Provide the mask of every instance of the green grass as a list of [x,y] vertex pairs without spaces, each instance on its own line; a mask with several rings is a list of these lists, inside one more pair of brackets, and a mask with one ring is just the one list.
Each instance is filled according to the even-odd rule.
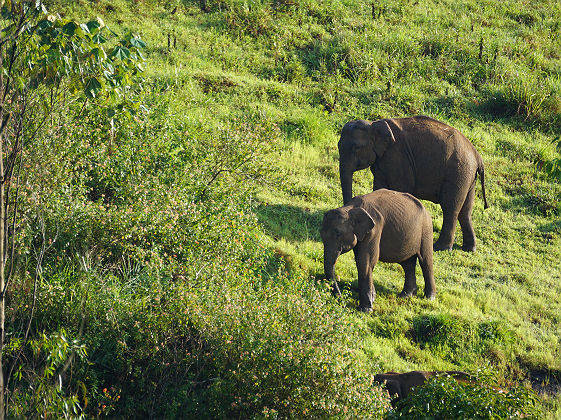
[[[49,9],[84,19],[99,15],[115,30],[134,30],[147,42],[146,103],[153,113],[141,131],[123,135],[122,156],[114,160],[125,205],[111,209],[106,230],[96,227],[105,213],[78,203],[70,216],[52,213],[53,232],[62,225],[70,242],[85,240],[73,232],[90,232],[87,239],[100,265],[95,272],[106,288],[88,302],[95,320],[90,328],[107,342],[88,336],[94,365],[82,372],[92,403],[89,414],[138,415],[172,416],[182,410],[205,416],[304,417],[332,412],[344,418],[344,407],[366,388],[356,383],[346,392],[339,381],[363,379],[381,371],[490,369],[500,387],[541,375],[558,384],[561,377],[561,183],[537,167],[560,156],[552,143],[561,128],[561,27],[561,7],[558,2],[422,0],[416,2],[282,1],[70,1],[53,1]],[[333,300],[324,281],[319,230],[324,211],[341,205],[337,143],[340,129],[347,120],[428,114],[462,130],[485,160],[487,198],[491,207],[484,211],[479,182],[473,216],[479,246],[475,254],[460,251],[461,231],[457,232],[454,251],[435,253],[436,300],[396,298],[404,282],[400,266],[381,263],[373,270],[377,296],[372,314],[357,313],[357,275],[352,253],[342,256],[335,269],[341,278],[343,300]],[[71,306],[79,319],[80,307],[73,303],[98,290],[84,291],[77,297],[55,295],[57,291],[77,283],[78,274],[66,275],[69,285],[56,285],[62,252],[48,261],[52,269],[37,325],[50,332],[65,324],[56,315]],[[268,154],[253,167],[212,185],[213,205],[193,199],[221,157],[216,148],[240,157],[256,148]],[[327,390],[307,405],[315,372],[324,370],[335,391]],[[157,392],[165,392],[171,405],[168,412],[132,399],[141,390],[157,406]],[[364,171],[355,174],[355,194],[368,193],[372,187],[372,174]],[[560,416],[560,396],[548,395],[541,401],[550,419]],[[141,377],[132,366],[148,366],[158,386],[128,383]],[[435,240],[442,226],[440,206],[424,202],[433,218]],[[167,386],[164,364],[169,363],[186,372],[187,382],[175,376]],[[100,390],[112,386],[131,397],[125,405]],[[279,361],[275,356],[286,339],[297,356]],[[137,262],[141,275],[109,254],[108,250]],[[300,326],[307,347],[297,347],[291,324]],[[162,341],[172,343],[155,356],[149,352]],[[355,413],[360,416],[375,396],[358,404]],[[285,369],[303,372],[290,385]],[[94,182],[117,180],[99,170]],[[211,292],[199,292],[201,279],[212,283]],[[279,381],[286,385],[277,401],[273,391]],[[200,408],[211,401],[218,408],[212,414]],[[246,231],[242,252],[233,243]],[[265,390],[255,401],[250,398],[261,383]],[[102,312],[103,307],[115,308],[115,320]],[[111,372],[119,372],[118,383],[108,384]],[[336,409],[328,404],[333,395],[340,399]],[[327,342],[325,351],[316,348],[321,337]],[[79,326],[75,320],[69,327],[77,337]],[[269,368],[276,373],[271,379],[261,375]],[[167,301],[160,310],[154,296]],[[324,364],[323,368],[309,358],[313,355]],[[275,147],[259,148],[272,139]],[[301,319],[299,312],[318,319]],[[226,248],[225,261],[216,261]],[[235,285],[238,278],[247,295]],[[186,408],[185,398],[195,401]],[[148,148],[139,154],[140,143]]]

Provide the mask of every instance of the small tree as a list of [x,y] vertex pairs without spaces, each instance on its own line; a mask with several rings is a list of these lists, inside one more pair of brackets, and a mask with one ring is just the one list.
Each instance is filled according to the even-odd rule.
[[[138,87],[144,59],[140,51],[146,46],[139,37],[130,33],[108,46],[110,37],[114,35],[99,18],[82,24],[53,15],[49,15],[41,0],[0,0],[0,221],[0,419],[4,418],[6,411],[7,382],[10,376],[4,364],[2,354],[6,344],[5,327],[6,293],[14,274],[15,256],[15,238],[19,183],[24,148],[35,140],[47,121],[57,109],[74,101],[83,101],[83,106],[78,108],[82,112],[88,101],[96,101],[107,108],[111,126],[114,126],[115,109],[133,109],[140,106],[133,101],[132,89]],[[33,317],[39,273],[36,269],[34,290],[31,299],[29,321]],[[30,328],[28,323],[22,342],[27,341]],[[41,265],[42,251],[38,256],[37,267]]]

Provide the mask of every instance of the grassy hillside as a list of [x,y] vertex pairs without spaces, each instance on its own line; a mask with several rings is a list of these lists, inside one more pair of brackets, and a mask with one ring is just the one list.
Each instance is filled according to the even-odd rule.
[[[25,387],[45,380],[41,373],[50,351],[63,341],[85,346],[86,354],[73,360],[72,375],[65,375],[61,398],[75,395],[87,416],[240,418],[381,417],[388,414],[388,397],[372,383],[372,375],[383,371],[466,370],[495,385],[507,387],[521,383],[545,391],[539,402],[540,416],[561,417],[561,182],[542,168],[560,157],[556,146],[561,128],[561,3],[554,1],[389,1],[374,2],[338,0],[62,1],[49,1],[49,10],[83,21],[99,15],[114,32],[136,31],[148,45],[143,98],[147,111],[119,123],[113,145],[105,111],[88,105],[87,118],[73,119],[74,112],[60,113],[38,143],[27,150],[26,193],[23,197],[20,268],[8,315],[14,355],[25,318],[41,234],[56,240],[46,253],[32,333],[43,353],[26,350],[9,402],[19,416],[48,410]],[[479,246],[476,253],[461,252],[459,229],[453,251],[435,253],[436,300],[396,299],[404,277],[399,265],[379,263],[373,272],[377,296],[372,314],[357,313],[356,270],[352,253],[342,256],[337,265],[344,297],[334,300],[323,278],[320,226],[324,211],[341,205],[337,143],[340,128],[349,120],[407,116],[426,113],[461,130],[484,157],[489,208],[484,211],[479,182],[473,216]],[[373,177],[366,170],[355,174],[355,194],[370,192]],[[443,223],[440,206],[424,201],[433,218],[435,240]]]

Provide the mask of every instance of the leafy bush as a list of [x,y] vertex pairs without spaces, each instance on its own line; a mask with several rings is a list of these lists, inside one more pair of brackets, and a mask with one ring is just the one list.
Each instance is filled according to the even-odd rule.
[[[81,340],[88,350],[87,357],[73,362],[70,389],[79,389],[82,383],[86,391],[81,401],[88,401],[83,413],[96,416],[157,417],[198,416],[204,418],[254,418],[276,416],[280,418],[379,417],[388,409],[388,401],[381,389],[372,385],[372,374],[361,354],[359,337],[365,333],[351,321],[344,309],[325,300],[320,291],[306,279],[276,272],[274,282],[267,280],[271,257],[260,248],[253,262],[242,261],[208,269],[197,278],[190,277],[175,282],[141,269],[130,267],[119,277],[103,271],[85,257],[78,269],[77,264],[46,268],[38,299],[39,305],[33,324],[33,330],[55,330],[63,324],[70,330],[86,332]],[[12,305],[8,314],[18,324],[25,312],[18,296],[12,296],[21,306]],[[160,404],[161,395],[166,395],[166,404]]]
[[530,389],[520,386],[507,390],[503,390],[487,384],[478,384],[477,378],[472,382],[460,382],[449,376],[443,375],[433,377],[424,385],[417,388],[405,398],[399,401],[394,411],[389,414],[387,418],[409,418],[478,419],[541,418],[542,414],[537,395]]
[[82,406],[84,400],[83,385],[73,392],[68,390],[67,377],[68,366],[76,356],[80,360],[84,360],[86,356],[85,347],[76,340],[68,341],[64,329],[50,335],[40,334],[35,338],[25,341],[13,340],[7,350],[8,360],[16,354],[21,355],[19,360],[12,359],[17,363],[11,366],[10,373],[13,371],[11,390],[8,402],[11,416],[19,418],[81,418]]
[[[233,418],[275,417],[284,418],[379,417],[388,407],[388,402],[379,388],[372,386],[372,377],[358,353],[359,345],[351,338],[361,334],[347,319],[342,309],[324,301],[319,291],[302,279],[284,277],[279,273],[274,284],[270,282],[258,288],[246,281],[235,288],[226,289],[213,287],[206,293],[197,296],[199,312],[191,317],[212,355],[212,380],[202,397],[206,403],[194,407],[198,413],[216,418]],[[292,286],[286,282],[296,282]]]
[[[269,156],[277,147],[280,131],[271,121],[255,117],[251,122],[234,119],[218,128],[205,128],[197,124],[189,126],[167,118],[165,109],[156,104],[151,112],[123,122],[113,137],[104,112],[93,111],[79,121],[55,120],[45,138],[25,150],[26,171],[25,188],[22,192],[22,226],[33,227],[33,220],[43,220],[48,240],[56,240],[49,253],[63,255],[88,252],[93,248],[108,264],[116,264],[125,256],[139,262],[161,265],[172,258],[180,263],[196,257],[202,263],[220,255],[226,258],[239,252],[237,242],[250,234],[245,228],[256,220],[250,213],[247,197],[270,173]],[[29,230],[27,242],[35,234]],[[48,141],[49,135],[58,141]]]

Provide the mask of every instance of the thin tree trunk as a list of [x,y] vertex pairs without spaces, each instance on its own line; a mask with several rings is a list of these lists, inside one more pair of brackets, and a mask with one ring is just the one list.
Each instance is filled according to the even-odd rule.
[[[9,119],[5,118],[3,107],[7,91],[5,84],[4,75],[0,73],[0,420],[4,420],[5,416],[5,397],[4,368],[2,355],[4,346],[5,310],[5,278],[4,251],[5,238],[4,219],[5,221],[4,190],[5,186],[4,179],[4,138],[3,133]],[[3,67],[3,51],[0,47],[0,67]]]
[[[6,409],[6,393],[5,389],[3,357],[2,356],[5,343],[5,303],[6,281],[5,273],[6,259],[6,246],[7,242],[6,219],[7,206],[5,190],[6,186],[6,182],[4,169],[4,131],[10,119],[10,113],[5,112],[0,105],[0,420],[4,420]],[[0,76],[0,96],[4,97],[3,89],[6,89],[3,76]],[[3,60],[0,56],[0,66]]]
[[4,144],[2,132],[0,132],[0,420],[4,420],[5,414],[5,400],[4,377],[4,370],[2,354],[3,353],[5,333],[5,289],[5,232],[5,192],[4,165],[3,154]]

